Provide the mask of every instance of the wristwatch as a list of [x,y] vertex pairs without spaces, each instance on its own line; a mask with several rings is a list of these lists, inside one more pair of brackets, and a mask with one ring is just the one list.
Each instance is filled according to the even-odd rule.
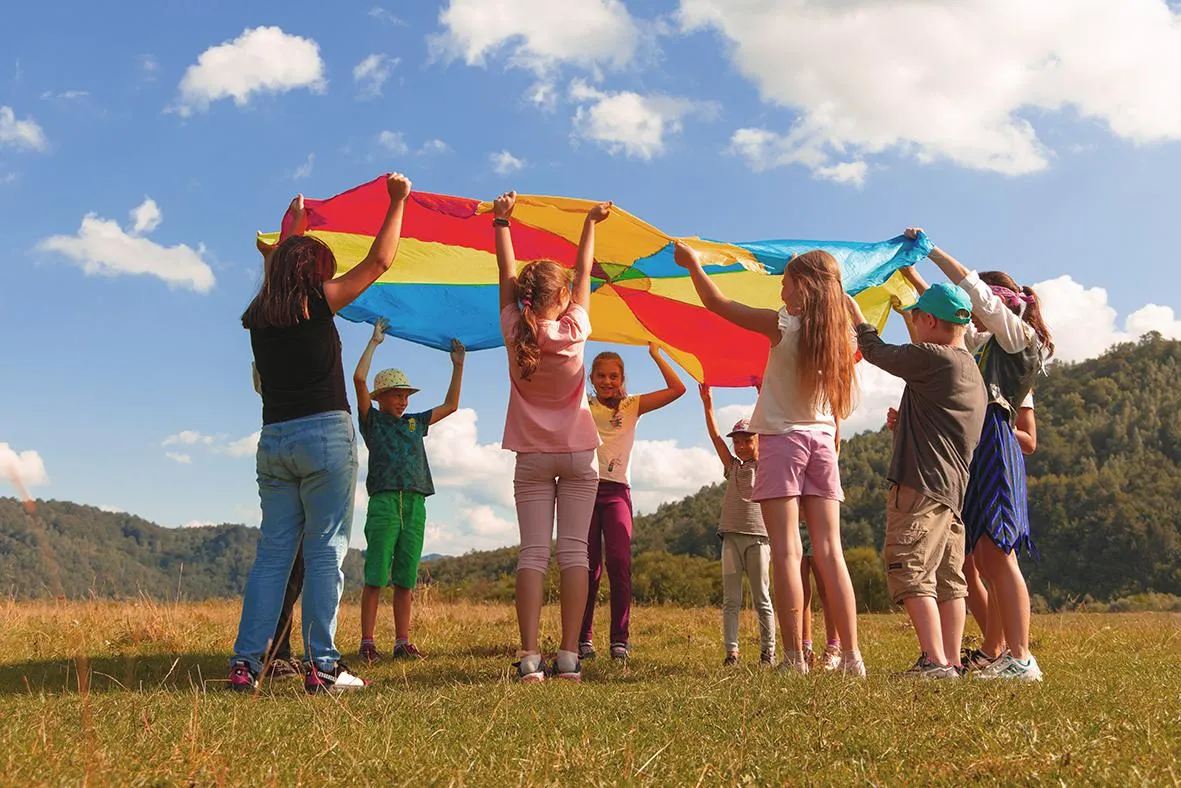
[[493,225],[501,227],[509,227],[510,223],[509,219],[501,217],[497,217],[493,219]]

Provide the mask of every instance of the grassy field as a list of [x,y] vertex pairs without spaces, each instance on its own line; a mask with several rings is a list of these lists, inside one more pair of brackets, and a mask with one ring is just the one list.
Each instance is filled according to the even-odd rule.
[[[1063,784],[1176,785],[1181,777],[1181,616],[1165,614],[1069,614],[1035,618],[1035,650],[1048,677],[1042,685],[1024,686],[969,681],[917,683],[891,676],[915,658],[914,638],[900,615],[862,617],[863,650],[871,675],[865,682],[822,675],[799,677],[757,670],[754,618],[743,619],[744,655],[750,666],[731,671],[720,667],[720,614],[712,609],[639,608],[633,614],[634,655],[630,664],[587,663],[582,686],[553,682],[523,687],[508,680],[516,623],[510,607],[432,603],[428,598],[417,609],[416,640],[430,658],[417,664],[383,662],[360,672],[375,683],[370,690],[348,697],[309,697],[297,681],[272,686],[255,699],[225,691],[226,659],[240,610],[236,601],[173,605],[148,602],[7,603],[0,606],[4,650],[0,658],[0,784],[162,785],[187,784],[576,784]],[[338,639],[347,654],[355,650],[358,610],[344,606]],[[556,633],[556,611],[547,608],[544,630]],[[388,646],[390,622],[383,619],[378,641]]]

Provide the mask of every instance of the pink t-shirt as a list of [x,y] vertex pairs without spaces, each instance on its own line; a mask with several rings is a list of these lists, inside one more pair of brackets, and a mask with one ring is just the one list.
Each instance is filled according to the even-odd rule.
[[528,380],[522,380],[511,344],[517,326],[521,319],[520,308],[512,303],[501,311],[501,328],[508,352],[510,382],[511,386],[502,447],[517,452],[565,453],[597,449],[601,442],[585,394],[584,350],[591,328],[588,312],[581,305],[573,304],[556,320],[538,320],[540,356],[539,366]]

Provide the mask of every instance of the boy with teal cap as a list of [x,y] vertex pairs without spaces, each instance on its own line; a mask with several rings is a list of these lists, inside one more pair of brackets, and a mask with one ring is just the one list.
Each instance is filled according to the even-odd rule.
[[361,612],[361,644],[358,656],[372,663],[381,657],[375,646],[375,626],[382,587],[394,585],[395,644],[393,658],[420,659],[423,655],[409,639],[412,600],[425,537],[425,498],[435,492],[423,441],[430,427],[458,409],[465,349],[456,339],[452,341],[451,359],[454,368],[444,404],[428,410],[407,414],[409,397],[417,391],[400,369],[388,369],[377,373],[371,393],[367,381],[372,355],[384,338],[386,323],[380,318],[354,374],[361,434],[369,451],[366,485],[369,498],[365,527],[366,547]]
[[904,312],[911,329],[913,344],[893,345],[884,342],[851,297],[846,300],[862,356],[869,363],[906,381],[894,430],[893,454],[887,477],[893,485],[888,493],[886,534],[883,557],[886,564],[888,589],[895,602],[904,606],[918,636],[921,654],[907,675],[923,678],[957,678],[959,674],[959,648],[965,623],[967,587],[963,571],[965,538],[962,510],[972,454],[979,439],[988,402],[977,364],[965,344],[965,330],[972,317],[969,295],[954,284],[939,283],[924,291],[917,302]]

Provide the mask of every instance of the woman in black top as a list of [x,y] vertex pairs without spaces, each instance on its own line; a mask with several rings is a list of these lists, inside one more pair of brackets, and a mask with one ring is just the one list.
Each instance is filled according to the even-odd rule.
[[348,548],[357,473],[355,437],[345,390],[340,341],[332,316],[362,293],[391,266],[397,250],[405,204],[412,184],[400,173],[387,176],[390,208],[366,258],[335,280],[336,260],[325,243],[303,234],[309,225],[301,196],[292,201],[288,230],[265,263],[262,287],[241,318],[249,332],[263,400],[263,423],[256,461],[262,512],[261,539],[245,590],[242,613],[229,677],[232,690],[255,691],[267,648],[276,626],[293,563],[302,542],[304,568],[302,625],[307,669],[304,687],[310,692],[364,688],[365,682],[348,671],[334,645],[336,618],[343,586],[341,565]]

